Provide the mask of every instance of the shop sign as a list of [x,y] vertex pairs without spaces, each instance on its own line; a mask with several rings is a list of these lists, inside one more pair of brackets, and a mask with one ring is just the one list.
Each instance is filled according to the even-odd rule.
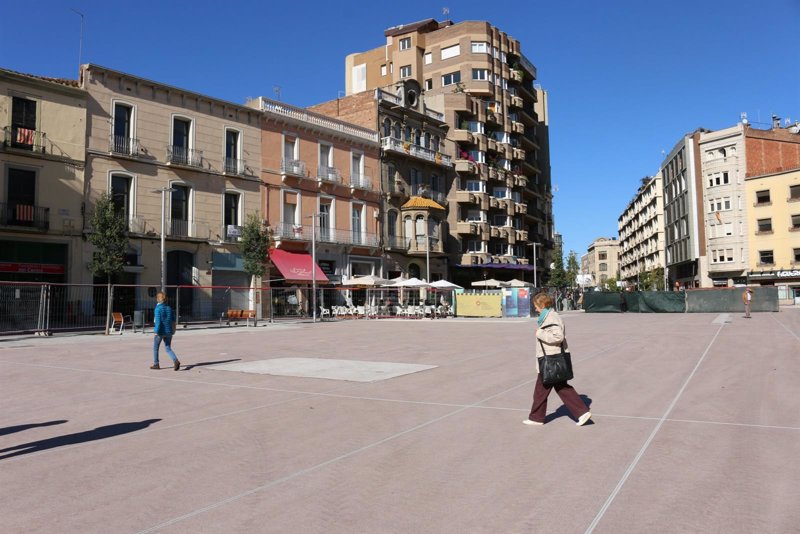
[[7,273],[19,273],[42,274],[64,274],[65,270],[63,265],[55,264],[29,263],[7,262],[0,262],[0,272]]

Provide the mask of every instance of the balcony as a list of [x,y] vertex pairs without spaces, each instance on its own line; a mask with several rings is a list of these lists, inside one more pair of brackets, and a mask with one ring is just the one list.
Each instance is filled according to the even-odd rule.
[[350,185],[351,189],[372,190],[372,181],[371,177],[363,175],[355,174],[350,177]]
[[408,240],[409,245],[407,251],[410,254],[444,253],[442,242],[439,238],[431,237],[427,238],[423,235]]
[[381,140],[381,146],[383,150],[391,151],[403,154],[403,153],[419,159],[425,160],[440,165],[450,167],[452,164],[450,156],[435,151],[415,144],[390,137],[383,137]]
[[425,115],[431,118],[440,122],[445,122],[445,118],[444,113],[439,112],[424,106],[424,111]]
[[527,105],[520,108],[519,116],[523,123],[525,123],[530,126],[535,126],[538,122],[538,116],[534,110],[532,105]]
[[514,148],[512,152],[512,159],[517,160],[524,160],[525,158],[525,151],[521,149],[517,148]]
[[172,219],[167,222],[167,236],[174,238],[182,238],[206,240],[211,240],[210,227],[208,223],[188,220],[176,219]]
[[528,231],[524,230],[515,230],[516,240],[519,241],[527,241],[528,239]]
[[407,190],[405,183],[399,179],[388,179],[384,184],[384,191],[390,195],[393,196],[408,197]]
[[182,146],[168,145],[167,148],[167,160],[168,164],[195,168],[202,168],[203,151],[187,148]]
[[302,177],[306,177],[307,174],[306,169],[306,165],[304,161],[300,160],[293,160],[283,159],[281,163],[281,172],[284,178],[287,176]]
[[465,253],[461,255],[461,264],[468,265],[478,265],[488,263],[490,262],[490,257],[487,253],[474,251],[470,251]]
[[437,191],[430,191],[429,194],[430,199],[445,207],[447,206],[447,198],[445,193]]
[[480,221],[458,221],[456,227],[456,231],[458,234],[473,235],[480,235]]
[[466,143],[470,144],[474,144],[475,140],[473,134],[469,130],[463,129],[454,129],[450,135],[450,139],[456,142]]
[[4,127],[4,140],[3,144],[5,148],[15,150],[37,153],[46,153],[46,134],[41,131],[13,126],[9,127]]
[[460,190],[456,192],[456,202],[460,203],[473,204],[480,204],[479,196],[479,192],[468,191],[464,190]]
[[510,98],[510,106],[513,107],[519,108],[523,107],[523,100],[520,96],[516,95],[512,95]]
[[523,81],[524,76],[522,70],[518,68],[512,68],[509,75],[509,79],[515,82],[520,83]]
[[467,174],[474,174],[478,173],[478,166],[472,161],[465,159],[455,159],[455,168],[456,172]]
[[410,244],[410,240],[402,237],[392,236],[387,238],[386,245],[387,249],[404,251],[408,250]]
[[221,225],[219,229],[219,233],[217,235],[220,241],[228,243],[235,243],[240,241],[243,230],[243,226],[235,225]]
[[317,179],[319,183],[331,183],[338,184],[342,183],[341,176],[339,170],[334,167],[320,166],[317,172]]
[[227,175],[236,175],[241,176],[246,174],[246,161],[242,159],[224,157],[224,173]]
[[522,214],[526,213],[527,209],[527,207],[525,203],[519,202],[515,202],[513,203],[514,207],[514,213],[517,214]]
[[49,230],[49,208],[27,204],[13,202],[9,203],[0,203],[0,225],[5,227],[26,228],[39,231],[45,231]]
[[525,130],[525,125],[520,122],[516,121],[512,121],[512,124],[511,124],[513,132],[519,134],[524,134]]
[[109,153],[119,156],[138,157],[140,152],[139,140],[138,139],[121,136],[117,136],[111,135],[109,141]]
[[312,237],[312,231],[315,235],[315,238],[318,243],[326,243],[346,245],[359,245],[369,247],[379,247],[379,241],[377,234],[349,230],[320,227],[314,228],[310,225],[297,225],[290,223],[279,223],[274,230],[274,238],[280,240],[299,241],[310,242]]

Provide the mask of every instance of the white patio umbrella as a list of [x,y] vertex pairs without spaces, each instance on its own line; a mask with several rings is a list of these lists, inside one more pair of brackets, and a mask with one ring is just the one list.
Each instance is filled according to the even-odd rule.
[[502,282],[495,279],[489,279],[485,280],[481,280],[470,283],[472,287],[495,288],[506,287],[507,282]]
[[448,281],[444,280],[438,280],[430,284],[431,288],[444,289],[463,289],[462,287]]
[[507,282],[506,281],[507,287],[512,287],[516,288],[523,287],[533,287],[533,284],[522,280],[517,279],[513,279]]
[[360,286],[373,287],[386,285],[390,283],[390,281],[373,275],[366,275],[364,276],[359,276],[351,278],[342,282],[342,286]]
[[414,277],[394,283],[390,287],[420,288],[424,288],[431,287],[431,285],[424,281]]

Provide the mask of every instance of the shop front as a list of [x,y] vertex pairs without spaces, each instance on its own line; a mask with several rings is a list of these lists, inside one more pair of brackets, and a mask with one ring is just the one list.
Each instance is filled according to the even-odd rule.
[[793,269],[790,270],[756,271],[749,273],[748,278],[749,284],[757,284],[763,286],[774,286],[778,288],[778,297],[780,305],[800,305],[800,269]]

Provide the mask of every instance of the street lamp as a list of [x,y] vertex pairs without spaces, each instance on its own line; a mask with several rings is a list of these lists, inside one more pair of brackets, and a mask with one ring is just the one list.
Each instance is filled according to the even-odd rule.
[[429,284],[431,282],[430,271],[430,234],[428,231],[426,234],[426,264],[427,276],[426,280]]
[[311,234],[312,244],[312,269],[311,267],[312,275],[312,322],[315,323],[317,318],[316,291],[316,271],[317,267],[316,260],[316,220],[322,216],[319,212],[305,217],[312,219],[312,230]]
[[161,276],[160,291],[165,292],[166,269],[165,252],[165,244],[166,222],[165,217],[166,193],[176,192],[176,189],[169,187],[163,187],[163,188],[151,190],[151,192],[157,193],[161,192],[161,225],[160,248]]
[[534,274],[534,288],[538,287],[537,276],[537,262],[536,247],[542,245],[539,243],[533,242],[535,243],[527,243],[526,246],[533,246],[533,254]]

